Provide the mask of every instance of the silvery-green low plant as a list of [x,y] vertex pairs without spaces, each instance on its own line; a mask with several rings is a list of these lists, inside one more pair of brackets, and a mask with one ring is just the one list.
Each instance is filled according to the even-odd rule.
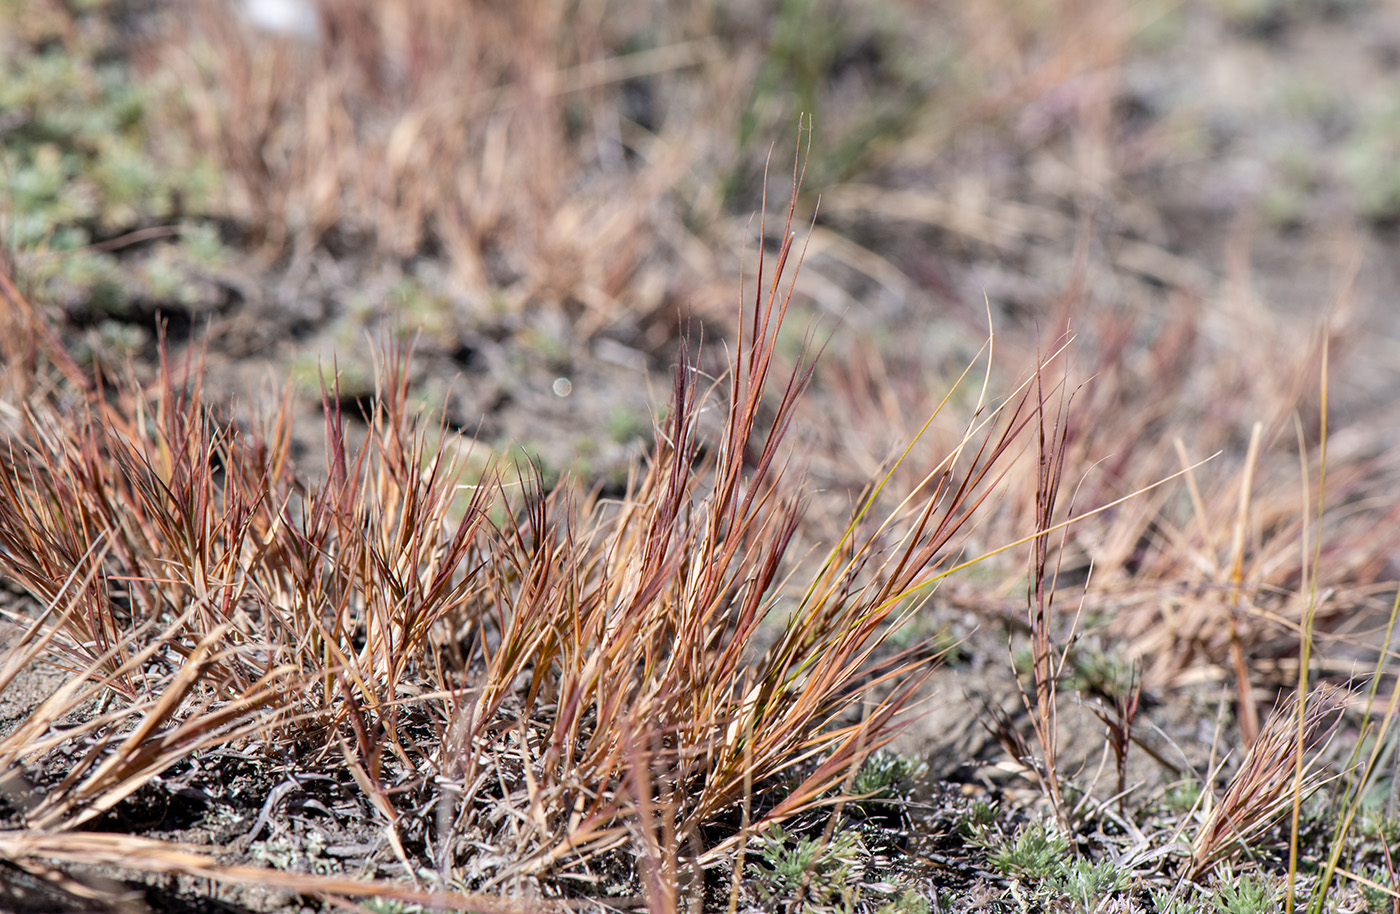
[[850,831],[834,835],[829,840],[795,835],[776,825],[762,837],[756,860],[750,862],[747,872],[760,902],[771,903],[826,905],[851,898],[866,852],[858,836]]
[[151,114],[161,100],[104,41],[100,10],[78,16],[79,26],[50,35],[18,10],[0,6],[0,213],[0,242],[13,253],[24,280],[45,299],[101,313],[119,313],[135,300],[193,306],[217,293],[203,278],[226,261],[227,253],[209,214],[220,179],[211,164],[168,138],[157,149],[152,141]]
[[1277,910],[1280,899],[1278,890],[1264,876],[1256,874],[1246,874],[1237,879],[1222,879],[1218,881],[1211,896],[1211,904],[1216,914],[1266,914]]
[[1061,877],[1066,873],[1071,860],[1068,839],[1060,835],[1051,827],[1041,822],[1032,822],[1019,829],[1011,839],[995,839],[989,842],[989,864],[993,870],[1005,876],[1028,882],[1035,882]]

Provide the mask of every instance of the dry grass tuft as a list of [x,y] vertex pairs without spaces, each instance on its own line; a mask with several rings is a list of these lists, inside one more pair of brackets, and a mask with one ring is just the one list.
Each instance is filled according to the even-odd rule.
[[[759,427],[777,333],[792,293],[776,282],[792,252],[791,211],[774,278],[761,292],[740,336],[719,445],[704,452],[696,430],[705,401],[695,369],[682,365],[676,373],[671,407],[646,473],[622,504],[605,511],[579,511],[591,521],[582,531],[560,498],[530,497],[525,517],[501,531],[510,551],[487,562],[493,610],[481,617],[480,649],[488,680],[459,719],[457,781],[464,789],[514,758],[513,803],[530,808],[529,819],[513,824],[502,854],[529,858],[524,871],[540,871],[576,854],[638,840],[649,856],[698,843],[702,828],[743,805],[759,809],[756,830],[818,802],[897,730],[898,716],[923,677],[927,655],[879,651],[890,625],[918,606],[920,591],[939,576],[960,528],[968,522],[1035,412],[1027,398],[992,411],[984,437],[969,434],[962,460],[955,453],[932,469],[923,491],[900,514],[873,525],[860,512],[793,604],[785,600],[781,577],[800,514],[781,442],[811,367],[802,362],[786,380],[764,430]],[[754,664],[746,660],[771,623],[783,618],[781,633]],[[623,811],[644,811],[641,836],[621,826]],[[504,715],[520,724],[504,733],[493,723]],[[464,835],[482,825],[460,822]]]
[[[788,582],[802,503],[784,438],[812,369],[809,351],[786,378],[773,378],[778,332],[791,302],[792,204],[771,277],[761,252],[753,308],[746,309],[729,378],[707,385],[683,356],[649,462],[620,502],[577,501],[566,487],[545,493],[537,480],[463,480],[452,445],[408,410],[407,351],[392,355],[382,368],[363,443],[354,447],[336,396],[325,395],[327,450],[322,483],[303,483],[292,465],[287,402],[252,427],[225,418],[204,399],[196,362],[179,372],[164,357],[153,387],[97,375],[91,396],[64,389],[25,401],[0,460],[0,568],[45,607],[7,654],[0,690],[35,662],[64,666],[70,679],[0,745],[0,763],[11,786],[58,762],[69,770],[22,811],[30,828],[58,832],[92,822],[173,765],[218,745],[298,747],[304,764],[349,768],[403,855],[403,832],[420,840],[444,883],[495,887],[576,869],[601,853],[631,845],[649,873],[717,859],[750,834],[822,803],[901,727],[901,716],[935,658],[928,649],[886,650],[884,640],[946,572],[964,531],[1015,456],[1040,409],[1031,384],[978,416],[954,451],[931,466],[917,491],[884,519],[860,509],[807,585]],[[717,442],[703,440],[701,414],[715,407],[726,417]],[[435,827],[410,810],[437,809]]]
[[[532,478],[469,474],[457,443],[410,408],[408,350],[388,355],[361,427],[325,392],[326,460],[294,462],[288,403],[251,423],[205,395],[200,367],[162,360],[152,379],[81,370],[0,264],[0,573],[35,599],[0,658],[0,693],[47,663],[67,678],[0,739],[0,797],[27,829],[0,835],[0,865],[89,858],[200,878],[259,878],[164,845],[95,836],[132,797],[214,748],[329,773],[376,810],[394,861],[429,886],[417,895],[367,883],[300,881],[301,890],[490,906],[449,889],[561,894],[608,879],[667,911],[735,848],[734,907],[756,833],[834,801],[822,843],[831,843],[860,763],[895,735],[936,652],[923,643],[901,653],[889,637],[967,557],[1029,544],[1030,570],[997,568],[957,595],[979,625],[995,619],[1029,635],[1033,692],[1023,695],[1039,746],[1002,713],[997,734],[1036,777],[1065,837],[1098,854],[1119,824],[1142,838],[1131,860],[1164,859],[1124,801],[1139,702],[1197,677],[1233,679],[1247,762],[1197,834],[1187,874],[1198,879],[1241,852],[1321,777],[1314,762],[1342,698],[1327,689],[1258,725],[1257,687],[1349,667],[1375,645],[1397,543],[1394,452],[1380,423],[1327,427],[1327,358],[1347,359],[1350,266],[1322,332],[1264,307],[1251,292],[1247,219],[1229,242],[1219,278],[1211,250],[1175,223],[1182,202],[1133,184],[1173,183],[1198,151],[1173,136],[1205,112],[1181,111],[1142,81],[1136,35],[1164,12],[1119,0],[1072,0],[1010,9],[1003,0],[972,0],[931,20],[885,2],[512,4],[415,0],[311,3],[312,26],[300,35],[260,32],[234,4],[205,0],[184,8],[106,11],[133,34],[116,48],[179,101],[138,130],[142,163],[186,131],[219,168],[221,244],[256,248],[254,286],[281,275],[279,298],[329,260],[357,275],[416,271],[450,289],[454,318],[518,331],[538,309],[562,312],[570,334],[654,343],[686,308],[705,319],[728,313],[713,255],[760,138],[804,109],[834,152],[812,167],[827,191],[803,287],[793,296],[793,213],[758,242],[779,258],[741,313],[727,374],[710,379],[683,348],[653,447],[620,499],[606,500]],[[1061,769],[1063,674],[1085,630],[1142,661],[1103,715],[1117,776],[1117,824]],[[1031,377],[972,394],[943,373],[974,360],[961,333],[986,308],[997,320],[1049,325],[1003,341]],[[844,483],[837,458],[808,490],[794,453],[845,449],[854,438],[866,487],[827,542],[809,549],[808,511]],[[794,301],[876,329],[831,376],[814,377],[812,339],[778,341]],[[95,254],[182,233],[153,208],[115,236],[103,220],[77,226]],[[1395,713],[1393,700],[1330,856],[1334,867]],[[846,401],[807,422],[799,400],[809,384]],[[1313,636],[1349,638],[1350,656],[1312,658]],[[84,14],[43,3],[35,8],[73,32]],[[1082,362],[1035,348],[1076,336]],[[322,290],[343,314],[355,281]],[[883,311],[903,340],[879,339]]]
[[[197,369],[179,378],[164,360],[154,394],[127,380],[110,388],[99,375],[99,394],[76,403],[31,400],[23,409],[21,427],[0,460],[0,564],[47,609],[12,649],[3,684],[42,652],[64,664],[75,677],[2,744],[5,764],[17,764],[71,741],[76,733],[40,739],[49,726],[100,694],[119,696],[126,709],[83,722],[79,731],[98,730],[109,751],[89,754],[31,816],[43,828],[72,827],[101,812],[179,759],[219,742],[277,732],[287,740],[352,723],[366,771],[375,779],[382,745],[396,750],[402,690],[434,686],[429,633],[471,596],[474,536],[486,510],[485,490],[469,501],[457,523],[446,519],[457,495],[451,459],[428,450],[428,437],[406,414],[403,363],[387,365],[366,444],[350,457],[339,409],[327,408],[328,448],[326,482],[307,488],[294,478],[290,465],[287,401],[259,430],[243,431],[203,401]],[[134,714],[142,721],[128,734],[117,722]]]
[[1298,694],[1289,693],[1275,706],[1243,764],[1193,839],[1190,877],[1197,880],[1218,864],[1248,849],[1251,842],[1295,804],[1332,778],[1315,764],[1337,726],[1350,694],[1345,689],[1324,685],[1308,693],[1301,706]]

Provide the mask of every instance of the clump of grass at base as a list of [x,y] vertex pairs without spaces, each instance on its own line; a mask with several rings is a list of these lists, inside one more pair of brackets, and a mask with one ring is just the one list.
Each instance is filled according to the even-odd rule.
[[1046,888],[1047,900],[1054,898],[1069,902],[1071,910],[1079,914],[1098,914],[1107,900],[1119,897],[1129,886],[1132,877],[1111,860],[1102,860],[1095,862],[1082,858],[1074,859],[1061,875],[1050,881]]
[[[287,400],[265,420],[242,425],[205,400],[196,363],[180,372],[164,356],[155,386],[109,377],[102,395],[50,385],[12,414],[0,467],[0,567],[46,607],[5,654],[0,690],[29,665],[51,659],[73,671],[69,682],[0,742],[0,773],[21,782],[45,762],[70,769],[24,817],[30,829],[70,833],[196,753],[257,738],[274,753],[297,745],[302,766],[348,770],[390,830],[438,849],[431,867],[446,883],[493,891],[573,871],[603,853],[627,851],[650,886],[675,885],[680,846],[699,850],[695,865],[721,857],[759,833],[823,802],[898,732],[902,712],[931,666],[927,654],[883,650],[884,638],[939,576],[1037,411],[1026,391],[992,408],[955,454],[929,468],[918,499],[873,522],[859,511],[816,575],[795,590],[783,585],[801,506],[782,441],[811,368],[805,359],[786,378],[772,379],[776,339],[793,289],[779,282],[793,255],[790,208],[778,264],[745,313],[729,378],[710,391],[681,353],[670,404],[647,463],[619,503],[595,503],[532,480],[476,480],[465,508],[458,497],[459,460],[410,407],[407,350],[380,360],[364,445],[350,445],[336,390],[325,394],[326,450],[322,484],[303,483],[290,461]],[[716,444],[702,443],[698,417],[713,397],[727,418]],[[111,712],[65,730],[50,727],[92,699],[111,702]],[[766,651],[755,646],[761,626],[781,628]],[[430,824],[413,810],[454,811]]]
[[816,828],[810,833],[774,826],[754,841],[747,860],[743,892],[750,902],[766,909],[796,910],[809,914],[832,911],[868,914],[929,914],[929,902],[899,875],[891,873],[856,829],[839,817],[826,819],[826,829]]
[[[763,291],[745,317],[721,410],[727,418],[717,446],[701,451],[697,424],[706,402],[696,370],[682,361],[676,372],[670,409],[647,468],[617,510],[592,513],[544,493],[531,495],[521,519],[505,528],[497,542],[510,548],[483,569],[492,609],[480,618],[483,675],[474,703],[458,717],[454,783],[473,784],[504,756],[533,775],[502,797],[479,796],[475,815],[462,822],[462,837],[489,844],[527,873],[549,872],[577,854],[633,844],[648,867],[663,867],[711,821],[742,808],[742,821],[765,829],[818,802],[895,734],[898,717],[929,665],[904,652],[881,659],[880,646],[908,596],[938,578],[950,544],[980,502],[992,474],[1030,419],[1025,395],[997,411],[972,460],[956,476],[949,461],[934,468],[926,482],[931,495],[905,507],[911,513],[872,524],[858,514],[817,575],[789,597],[780,586],[787,550],[800,519],[796,494],[787,488],[782,440],[811,366],[803,361],[784,382],[762,433],[757,424],[791,287],[760,281]],[[535,722],[542,738],[529,748],[493,732],[489,723],[502,715]],[[504,832],[487,820],[501,800],[539,809],[530,824]],[[761,625],[781,624],[776,642],[758,657],[747,656]],[[907,532],[876,562],[871,552],[876,532],[893,527]],[[792,252],[791,207],[775,274],[780,276]],[[514,570],[525,553],[537,556],[526,579]],[[630,812],[641,818],[629,831],[617,823]],[[709,854],[745,839],[744,829]]]
[[987,833],[989,828],[996,820],[998,809],[996,804],[983,799],[979,799],[974,801],[967,811],[958,819],[958,829],[962,835],[969,838],[979,839]]
[[1367,911],[1373,914],[1390,914],[1394,909],[1395,899],[1394,895],[1382,888],[1387,885],[1397,886],[1396,871],[1378,866],[1371,866],[1364,874],[1373,885],[1362,884],[1360,890],[1367,906]]
[[1129,886],[1130,874],[1112,860],[1093,861],[1073,854],[1068,839],[1056,832],[1054,826],[1042,821],[1026,823],[1009,838],[991,827],[992,810],[985,808],[964,823],[964,829],[973,837],[973,842],[987,850],[989,869],[1010,879],[1014,887],[1012,894],[1032,910],[1051,909],[1072,911],[1078,914],[1095,914],[1107,899],[1118,897]]
[[1242,765],[1193,839],[1191,874],[1197,879],[1246,849],[1272,823],[1294,805],[1295,790],[1301,801],[1328,780],[1327,774],[1316,767],[1319,754],[1336,728],[1347,692],[1335,687],[1321,687],[1304,698],[1301,712],[1299,695],[1291,694],[1275,707]]
[[1222,879],[1215,883],[1210,897],[1212,909],[1218,914],[1267,914],[1278,909],[1280,893],[1277,887],[1261,874],[1246,874],[1236,879]]
[[1270,914],[1280,910],[1281,893],[1266,877],[1258,873],[1245,873],[1236,878],[1215,880],[1207,887],[1187,883],[1179,884],[1172,889],[1158,887],[1150,890],[1151,910],[1157,914],[1196,914],[1203,911],[1212,914]]

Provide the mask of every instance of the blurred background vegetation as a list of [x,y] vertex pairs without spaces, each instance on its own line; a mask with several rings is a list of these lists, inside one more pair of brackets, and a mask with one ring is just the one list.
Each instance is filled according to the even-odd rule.
[[651,354],[663,351],[685,317],[726,325],[743,226],[758,207],[772,151],[785,171],[801,116],[811,119],[803,211],[815,215],[814,264],[800,297],[823,312],[884,326],[953,320],[981,327],[985,298],[996,318],[1051,320],[1080,261],[1111,283],[1147,279],[1150,290],[1088,288],[1093,308],[1155,304],[1161,285],[1208,297],[1226,268],[1220,241],[1240,223],[1284,258],[1305,239],[1384,232],[1400,213],[1397,30],[1388,7],[1363,0],[975,0],[961,4],[870,0],[672,1],[582,0],[503,5],[421,0],[321,4],[305,0],[181,3],[8,1],[0,9],[0,140],[4,152],[4,244],[30,287],[78,321],[219,314],[248,300],[275,300],[304,333],[329,321],[372,323],[387,312],[451,349],[471,330],[524,336],[541,349],[606,335]]

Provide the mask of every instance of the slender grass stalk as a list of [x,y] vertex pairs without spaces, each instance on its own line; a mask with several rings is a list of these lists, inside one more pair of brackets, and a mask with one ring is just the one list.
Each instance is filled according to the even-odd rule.
[[1031,636],[1032,665],[1035,693],[1033,702],[1024,696],[1041,749],[1040,785],[1049,800],[1063,835],[1072,834],[1058,769],[1058,684],[1063,657],[1057,662],[1051,630],[1051,616],[1058,566],[1052,574],[1049,569],[1049,531],[1055,524],[1055,508],[1064,468],[1067,400],[1064,386],[1059,387],[1060,398],[1054,425],[1047,436],[1044,390],[1038,377],[1036,390],[1039,403],[1038,456],[1035,496],[1035,524],[1038,534],[1032,544],[1027,598]]
[[[1390,652],[1389,648],[1400,613],[1400,591],[1397,591],[1385,629],[1385,634],[1368,691],[1364,715],[1365,723],[1359,736],[1348,769],[1354,772],[1360,769],[1360,774],[1350,783],[1342,804],[1343,811],[1334,830],[1326,861],[1309,905],[1310,914],[1321,914],[1326,897],[1339,866],[1346,839],[1360,809],[1365,791],[1378,773],[1378,763],[1387,738],[1400,712],[1400,677],[1395,677],[1390,696],[1378,726],[1372,730],[1370,724],[1373,716],[1374,704]],[[1355,757],[1368,736],[1373,739],[1372,749],[1363,765],[1357,766]]]
[[[1294,891],[1298,862],[1298,848],[1304,773],[1304,736],[1307,726],[1307,704],[1313,633],[1318,599],[1317,590],[1317,573],[1321,560],[1321,541],[1319,536],[1309,556],[1308,526],[1302,526],[1302,590],[1308,595],[1300,632],[1299,651],[1297,730],[1298,734],[1294,763],[1294,777],[1290,829],[1288,878],[1286,883],[1285,912],[1292,914],[1295,902]],[[1324,338],[1322,348],[1320,399],[1319,475],[1317,504],[1315,509],[1317,526],[1320,531],[1326,496],[1328,394],[1328,340]],[[1305,515],[1313,507],[1310,503],[1306,455],[1300,429],[1300,461],[1302,465],[1303,511]]]

